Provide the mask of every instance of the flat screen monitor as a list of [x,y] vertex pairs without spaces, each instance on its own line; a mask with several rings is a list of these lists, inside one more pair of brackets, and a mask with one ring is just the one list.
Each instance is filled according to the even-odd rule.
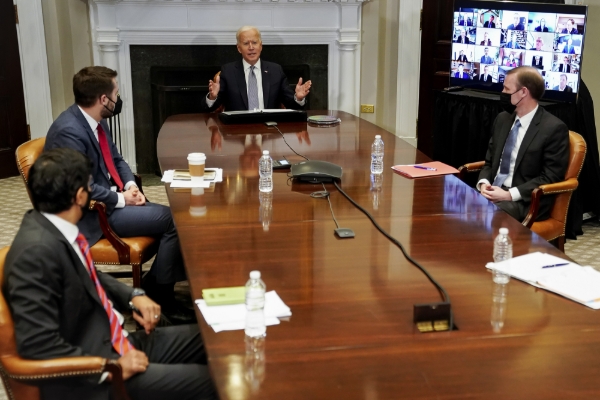
[[450,77],[450,85],[501,93],[506,72],[516,67],[525,65],[535,67],[545,80],[546,90],[543,99],[571,102],[576,100],[579,88],[582,63],[582,57],[587,19],[587,6],[540,3],[526,3],[468,0],[455,0],[454,6]]

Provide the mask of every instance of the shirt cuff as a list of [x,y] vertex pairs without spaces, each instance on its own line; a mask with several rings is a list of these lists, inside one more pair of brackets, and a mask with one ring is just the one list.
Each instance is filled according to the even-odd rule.
[[306,102],[306,98],[302,99],[301,101],[297,100],[296,95],[295,93],[294,95],[294,99],[300,106],[304,106],[305,102]]
[[479,181],[478,182],[476,186],[477,190],[481,192],[480,186],[482,185],[480,184],[486,183],[484,184],[490,185],[490,182],[486,179],[482,179]]
[[124,186],[124,190],[126,191],[127,189],[128,191],[131,186],[136,186],[137,188],[137,185],[135,181],[131,181],[127,182]]
[[213,100],[209,99],[209,95],[207,93],[206,100],[207,105],[209,108],[212,107],[218,97]]
[[520,201],[522,198],[519,191],[516,187],[513,187],[508,190],[512,198],[512,201]]
[[98,384],[102,384],[107,378],[109,374],[109,372],[103,372],[98,383]]
[[116,193],[118,197],[118,200],[116,205],[115,208],[124,208],[126,204],[125,201],[123,193]]

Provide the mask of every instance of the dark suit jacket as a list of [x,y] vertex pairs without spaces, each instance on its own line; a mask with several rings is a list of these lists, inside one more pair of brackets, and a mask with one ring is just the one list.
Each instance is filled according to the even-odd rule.
[[[470,40],[468,36],[465,36],[465,39],[464,44],[470,44]],[[460,36],[456,39],[455,43],[463,43],[462,41],[462,37]]]
[[541,26],[537,26],[534,30],[538,32],[547,32],[549,31],[547,27],[541,28]]
[[484,56],[486,55],[482,56],[480,62],[486,64],[491,64],[493,63],[493,59],[489,56]]
[[512,41],[507,43],[503,46],[506,48],[522,49],[523,47],[516,42],[514,44],[514,48]]
[[573,54],[575,54],[575,51],[574,46],[570,46],[566,45],[563,48],[563,49],[562,53]]
[[579,34],[577,29],[576,28],[572,28],[571,32],[567,32],[569,31],[565,28],[564,28],[561,33],[572,34]]
[[459,71],[456,71],[454,75],[455,78],[464,79],[468,79],[470,78],[468,73],[467,72],[463,72],[462,75],[462,77]]
[[481,74],[479,80],[485,82],[492,82],[492,75],[490,74],[487,75],[487,79],[485,79],[485,75],[483,74]]
[[484,24],[484,27],[489,28],[495,28],[495,22],[486,21]]
[[537,68],[540,69],[543,67],[543,56],[540,56],[539,62],[537,64],[534,56],[532,59],[532,66]]
[[[106,206],[108,215],[112,213],[118,201],[118,195],[109,189],[114,185],[108,177],[108,172],[102,156],[98,142],[83,114],[75,103],[61,114],[53,123],[48,132],[44,149],[46,150],[54,148],[67,147],[77,150],[89,157],[93,164],[92,175],[93,182],[91,195],[92,199],[103,202]],[[118,151],[112,140],[111,133],[105,120],[101,122],[107,136],[113,160],[123,184],[134,180],[133,173]],[[91,246],[101,238],[102,234],[98,220],[97,212],[90,210],[78,224],[79,229],[85,235]]]
[[571,66],[567,64],[565,68],[565,65],[561,63],[559,66],[558,71],[561,72],[570,73],[571,71]]
[[[573,89],[569,86],[567,85],[564,90],[564,92],[571,93],[573,92]],[[558,85],[554,87],[553,90],[555,90],[559,91],[560,89]]]
[[[112,348],[109,319],[85,267],[78,256],[59,230],[41,214],[33,209],[26,213],[6,259],[5,272],[2,289],[11,311],[15,326],[15,337],[19,354],[24,358],[43,359],[92,355],[112,359],[120,357]],[[109,399],[109,387],[108,383],[98,384],[100,375],[83,378],[75,378],[57,381],[47,381],[41,386],[42,398],[49,399]],[[98,271],[99,280],[116,309],[125,310],[133,289]]]
[[482,40],[480,43],[480,45],[485,45],[489,46],[493,45],[491,43],[491,39],[488,39],[486,44],[485,41],[486,40]]
[[[540,185],[563,181],[567,170],[569,155],[569,141],[568,128],[563,122],[546,111],[540,106],[535,114],[519,148],[515,164],[512,186],[517,188],[523,199],[518,202],[524,219],[531,201],[532,191]],[[478,178],[493,182],[499,168],[503,149],[512,125],[516,117],[516,113],[501,112],[494,122],[485,161],[485,164]],[[547,219],[554,200],[554,196],[542,196],[538,220]]]
[[468,60],[466,56],[467,55],[459,55],[458,59],[457,60],[461,62],[468,62]]
[[524,25],[521,23],[520,23],[515,26],[514,24],[509,25],[507,29],[512,30],[524,30]]
[[[244,73],[242,59],[223,65],[221,70],[220,79],[220,89],[219,94],[213,106],[209,108],[206,103],[206,97],[203,97],[201,104],[203,112],[208,112],[216,110],[223,103],[226,111],[233,111],[248,110],[248,102],[246,81]],[[289,86],[288,81],[280,65],[270,62],[261,59],[261,65],[262,85],[265,109],[278,109],[282,103],[286,108],[293,109],[300,109],[302,108],[294,99],[294,93]]]

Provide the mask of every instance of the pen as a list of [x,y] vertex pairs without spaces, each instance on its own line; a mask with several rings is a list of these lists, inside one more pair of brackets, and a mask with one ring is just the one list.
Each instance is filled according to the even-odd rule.
[[544,266],[541,268],[550,268],[564,266],[568,265],[570,263],[558,263],[560,264],[556,264]]
[[413,165],[414,169],[415,168],[431,171],[437,171],[437,169],[436,168],[420,166],[421,165]]

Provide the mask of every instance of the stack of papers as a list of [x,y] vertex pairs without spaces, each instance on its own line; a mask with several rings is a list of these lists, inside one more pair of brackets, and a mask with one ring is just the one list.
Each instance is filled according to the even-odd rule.
[[[207,323],[217,332],[229,330],[241,330],[245,329],[246,309],[245,304],[241,304],[214,306],[208,306],[204,299],[196,299],[196,303]],[[270,291],[265,294],[265,306],[264,310],[266,326],[276,325],[280,323],[279,319],[292,316],[290,309],[281,299],[275,291]]]
[[167,183],[171,183],[171,188],[195,188],[193,187],[209,188],[211,183],[219,182],[223,182],[223,169],[219,168],[205,168],[205,172],[214,172],[214,179],[207,179],[206,176],[202,182],[192,182],[189,178],[177,179],[174,175],[176,170],[166,170],[163,175],[161,181]]
[[554,292],[593,309],[600,309],[600,272],[588,266],[584,267],[561,258],[547,254],[536,252],[517,257],[497,263],[487,263],[486,268],[499,271],[537,287]]

